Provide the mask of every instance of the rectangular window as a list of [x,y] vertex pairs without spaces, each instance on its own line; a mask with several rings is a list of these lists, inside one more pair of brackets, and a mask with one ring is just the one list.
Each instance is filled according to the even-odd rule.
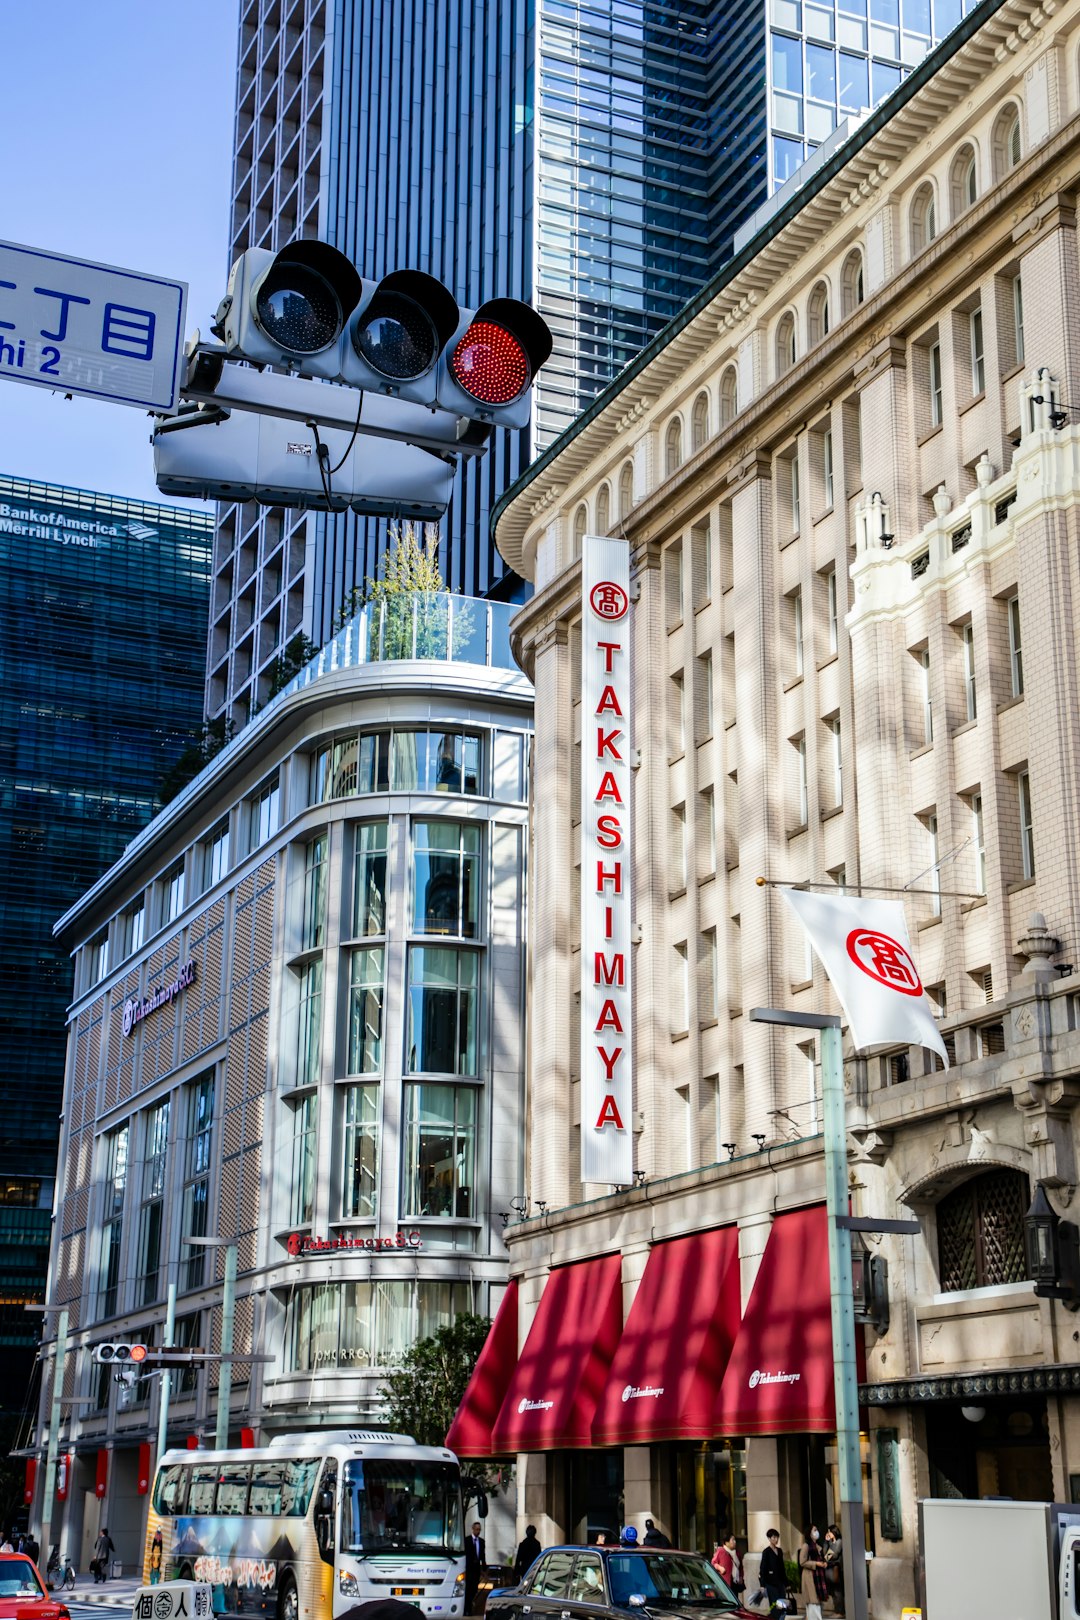
[[831,429],[827,429],[822,437],[823,467],[823,485],[824,499],[826,508],[832,508],[834,501],[834,476],[833,435]]
[[474,1185],[474,1164],[477,1093],[473,1088],[427,1084],[405,1086],[405,1160],[404,1215],[408,1218],[469,1218],[475,1214]]
[[364,823],[356,828],[354,879],[353,934],[358,937],[384,934],[386,925],[387,822]]
[[685,753],[685,686],[683,672],[679,671],[671,676],[669,688],[668,715],[669,738],[668,745],[669,760],[676,758]]
[[479,959],[476,952],[443,947],[414,947],[409,952],[410,973],[407,1046],[409,1073],[477,1074],[478,977]]
[[680,942],[673,945],[674,969],[672,977],[672,1004],[671,1009],[672,1031],[677,1033],[687,1030],[689,1026],[689,1007],[690,995],[688,947],[686,942]]
[[280,790],[279,781],[276,776],[265,784],[253,798],[250,805],[250,846],[252,850],[259,848],[277,832],[280,824]]
[[125,914],[123,920],[123,945],[125,957],[130,956],[142,947],[145,936],[145,926],[146,914],[144,901],[140,901]]
[[970,800],[971,818],[971,838],[973,849],[975,876],[975,894],[986,895],[986,858],[983,822],[983,803],[981,794],[974,794]]
[[377,1207],[378,1135],[379,1088],[373,1085],[357,1085],[344,1088],[342,1218],[373,1218]]
[[792,629],[794,649],[794,670],[796,678],[802,678],[804,674],[804,622],[802,589],[798,587],[790,596],[792,619]]
[[185,868],[182,861],[166,875],[164,882],[165,890],[165,922],[171,922],[177,918],[183,910],[185,901]]
[[413,931],[422,934],[448,935],[476,939],[479,929],[480,832],[479,826],[444,822],[418,822],[414,828],[414,886]]
[[830,759],[833,803],[838,808],[843,802],[842,737],[841,722],[838,716],[826,722],[829,734]]
[[92,945],[90,957],[90,984],[96,984],[100,982],[107,976],[109,969],[110,946],[107,932],[100,936]]
[[[480,792],[480,739],[473,734],[441,732],[394,732],[391,739],[389,763],[389,787],[391,791],[440,792],[475,795]],[[386,734],[361,738],[360,792],[386,791],[386,783],[382,781],[383,762],[381,740]]]
[[209,888],[221,881],[226,875],[229,869],[229,827],[226,821],[211,834],[206,846],[204,887]]
[[938,427],[942,425],[943,419],[942,368],[941,346],[939,342],[935,342],[929,348],[929,377],[931,426]]
[[1015,353],[1017,366],[1022,364],[1025,358],[1024,321],[1022,282],[1021,276],[1017,275],[1012,282]]
[[317,1138],[317,1095],[310,1092],[293,1107],[292,1171],[290,1220],[295,1225],[308,1225],[313,1217]]
[[698,798],[699,811],[696,843],[701,859],[701,876],[706,877],[715,874],[717,854],[715,797],[713,787],[708,787],[700,791]]
[[839,645],[838,610],[838,590],[836,570],[834,566],[826,571],[827,601],[828,641],[828,650],[830,654],[837,654]]
[[[214,1077],[206,1074],[193,1082],[188,1089],[187,1106],[187,1139],[185,1173],[183,1233],[185,1237],[204,1237],[209,1231],[210,1174],[213,1132]],[[204,1283],[206,1251],[202,1246],[182,1248],[183,1288],[190,1289],[201,1287]]]
[[971,311],[969,318],[969,336],[971,363],[971,384],[973,394],[978,395],[985,391],[985,365],[983,319],[981,307]]
[[324,800],[356,795],[359,784],[359,740],[357,736],[351,735],[335,742],[331,750],[329,768],[322,794]]
[[800,483],[798,459],[795,455],[789,463],[790,469],[790,490],[792,525],[792,533],[796,535],[800,532],[801,518]]
[[1020,830],[1023,878],[1032,879],[1035,874],[1035,857],[1034,848],[1030,776],[1027,770],[1020,771],[1017,778],[1019,797]]
[[704,742],[714,734],[714,707],[713,660],[711,650],[701,654],[697,660],[697,689],[698,728],[697,743]]
[[686,835],[686,812],[684,803],[671,808],[670,816],[669,837],[669,892],[678,893],[686,888],[687,880]]
[[974,721],[977,717],[977,698],[973,625],[970,621],[963,625],[961,630],[965,710],[967,722]]
[[303,950],[321,949],[325,942],[326,910],[326,891],[328,844],[327,835],[323,834],[308,843],[305,848],[305,858],[301,946]]
[[718,1016],[718,969],[717,932],[714,927],[702,931],[700,938],[700,950],[699,975],[700,993],[699,1016],[703,1023],[714,1021]]
[[321,958],[301,965],[298,973],[299,985],[296,1071],[294,1084],[300,1086],[317,1083],[321,1067],[322,1000],[323,963]]
[[710,602],[713,594],[713,572],[710,522],[706,520],[694,525],[691,531],[691,556],[693,605],[696,610]]
[[102,1212],[101,1299],[100,1315],[108,1318],[116,1314],[120,1308],[119,1290],[121,1246],[125,1195],[128,1175],[130,1126],[126,1124],[106,1137],[105,1169]]
[[931,900],[931,911],[934,916],[941,916],[941,894],[940,857],[937,814],[931,814],[925,819],[928,836],[930,862],[926,886],[934,891]]
[[1007,610],[1010,664],[1011,693],[1014,698],[1022,697],[1024,690],[1020,615],[1018,594],[1007,599]]
[[167,1099],[145,1115],[142,1176],[142,1188],[136,1281],[138,1305],[150,1305],[159,1298],[166,1183],[167,1155],[170,1113],[170,1104]]
[[382,1063],[382,1033],[384,990],[384,954],[381,947],[356,950],[350,952],[348,1073],[355,1074],[380,1072]]
[[664,550],[663,559],[666,628],[670,631],[683,621],[683,560],[682,543],[681,538],[670,543]]
[[808,785],[806,740],[804,735],[794,740],[796,750],[797,782],[798,826],[808,825]]

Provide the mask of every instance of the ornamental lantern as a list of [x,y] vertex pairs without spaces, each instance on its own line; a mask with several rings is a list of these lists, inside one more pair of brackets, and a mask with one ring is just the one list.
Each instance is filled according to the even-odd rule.
[[1024,1237],[1028,1276],[1033,1281],[1035,1294],[1040,1297],[1060,1300],[1069,1311],[1080,1309],[1080,1231],[1074,1223],[1060,1220],[1047,1197],[1044,1183],[1039,1182],[1024,1218]]

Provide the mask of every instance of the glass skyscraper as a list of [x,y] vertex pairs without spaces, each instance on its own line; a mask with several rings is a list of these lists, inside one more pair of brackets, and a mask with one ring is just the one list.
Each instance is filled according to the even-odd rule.
[[22,1309],[25,1300],[44,1297],[66,1050],[66,1013],[72,990],[71,959],[51,935],[55,920],[96,882],[155,811],[164,777],[201,726],[203,650],[208,603],[212,522],[208,514],[2,476],[0,482],[0,949],[5,969],[0,980],[0,1295],[0,1426],[22,1403],[42,1322]]
[[[485,459],[462,467],[440,538],[446,583],[469,594],[513,592],[487,531],[490,507],[536,449],[551,441],[702,286],[730,255],[735,232],[843,120],[875,105],[973,6],[970,0],[403,0],[242,0],[231,256],[253,246],[279,248],[298,235],[321,237],[342,249],[369,278],[406,265],[440,276],[465,307],[499,294],[533,301],[554,330],[555,349],[537,384],[532,430],[497,436]],[[386,544],[386,523],[352,516],[308,517],[246,505],[223,509],[215,553],[214,613],[208,652],[208,712],[243,722],[274,688],[284,650],[301,634],[323,643],[348,592],[375,573]]]

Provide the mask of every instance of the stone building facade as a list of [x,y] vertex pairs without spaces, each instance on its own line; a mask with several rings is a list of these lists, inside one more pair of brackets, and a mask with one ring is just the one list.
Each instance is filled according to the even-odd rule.
[[[499,548],[536,591],[515,621],[516,651],[536,690],[529,1003],[552,1011],[529,1026],[530,1218],[509,1230],[522,1353],[557,1268],[619,1254],[625,1322],[658,1244],[723,1226],[737,1231],[736,1294],[748,1322],[755,1280],[782,1218],[823,1202],[819,1066],[808,1032],[750,1022],[748,1008],[839,1009],[775,885],[805,883],[902,897],[919,967],[952,1060],[948,1070],[921,1048],[845,1056],[854,1213],[920,1217],[921,1234],[868,1240],[888,1265],[889,1322],[865,1330],[863,1454],[874,1613],[892,1616],[914,1592],[916,1499],[929,1494],[1080,1497],[1080,1332],[1065,1305],[1036,1298],[1024,1268],[1023,1215],[1037,1182],[1066,1218],[1075,1195],[1080,1020],[1079,571],[1080,518],[1080,273],[1074,204],[1080,181],[1080,5],[1009,0],[980,10],[931,70],[918,69],[511,489],[495,515]],[[626,537],[631,581],[636,1184],[616,1190],[581,1183],[578,1061],[580,766],[580,548],[592,533]],[[832,1440],[794,1422],[771,1433],[715,1431],[605,1449],[549,1446],[524,1457],[520,1508],[548,1540],[585,1532],[597,1509],[639,1523],[652,1510],[675,1538],[710,1548],[726,1521],[758,1552],[774,1519],[789,1550],[807,1517],[835,1517]],[[789,1344],[829,1283],[823,1247],[787,1302]],[[686,1300],[716,1279],[688,1277]]]
[[[500,1211],[522,1192],[524,899],[531,688],[509,658],[508,606],[436,596],[402,618],[398,607],[365,609],[152,823],[57,926],[76,957],[49,1299],[70,1314],[60,1452],[69,1456],[67,1499],[52,1508],[55,1536],[85,1569],[100,1522],[108,1524],[124,1563],[142,1546],[145,1488],[160,1404],[156,1379],[124,1391],[90,1358],[93,1344],[115,1340],[162,1345],[170,1286],[176,1289],[174,1345],[220,1349],[225,1251],[185,1241],[208,1236],[237,1246],[235,1346],[271,1359],[235,1364],[229,1422],[231,1443],[262,1443],[283,1429],[370,1421],[381,1414],[384,1374],[411,1344],[466,1310],[494,1310],[506,1283]],[[167,1443],[195,1435],[213,1444],[218,1383],[216,1363],[174,1374]],[[37,1445],[46,1445],[55,1342],[46,1348]]]

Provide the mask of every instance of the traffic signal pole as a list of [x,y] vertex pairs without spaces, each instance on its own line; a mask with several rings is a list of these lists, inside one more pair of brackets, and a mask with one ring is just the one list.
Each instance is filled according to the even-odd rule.
[[66,1357],[69,1315],[66,1306],[58,1313],[52,1395],[43,1497],[40,1541],[47,1575],[50,1554],[51,1518],[55,1492],[64,1374]]
[[[157,1442],[155,1465],[159,1465],[166,1448],[168,1413],[171,1391],[171,1370],[166,1364],[161,1371]],[[175,1281],[168,1284],[166,1315],[162,1349],[172,1348],[175,1326],[177,1287]]]

